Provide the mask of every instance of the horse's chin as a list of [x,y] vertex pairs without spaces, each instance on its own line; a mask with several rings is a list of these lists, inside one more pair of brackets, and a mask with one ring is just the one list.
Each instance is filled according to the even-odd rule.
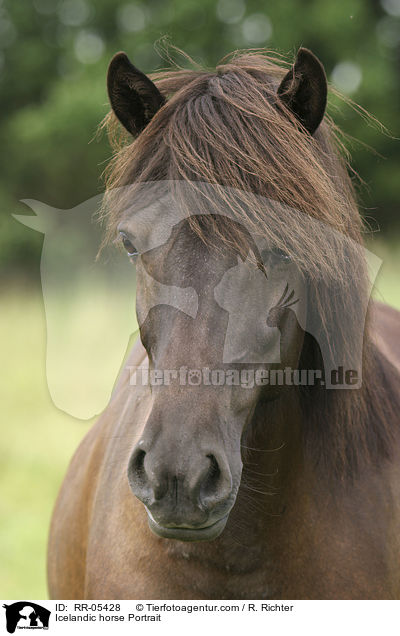
[[211,525],[200,527],[168,526],[160,525],[147,510],[148,518],[148,523],[150,528],[157,536],[168,539],[172,539],[180,541],[194,542],[199,541],[210,541],[215,539],[221,534],[224,529],[228,519],[228,514]]

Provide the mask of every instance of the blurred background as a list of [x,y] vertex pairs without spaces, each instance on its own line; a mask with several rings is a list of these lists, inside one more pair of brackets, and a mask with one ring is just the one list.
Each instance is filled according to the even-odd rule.
[[[384,261],[374,295],[400,309],[399,273],[400,261],[400,148],[398,138],[400,134],[400,0],[350,0],[324,3],[319,0],[149,0],[140,3],[123,0],[0,0],[0,279],[0,337],[3,365],[0,395],[2,410],[0,481],[0,597],[7,599],[46,599],[45,555],[48,526],[53,503],[71,454],[92,422],[75,419],[54,407],[46,385],[45,360],[46,327],[40,281],[40,263],[43,235],[17,222],[11,215],[31,213],[20,199],[37,199],[57,208],[72,208],[102,191],[101,175],[112,153],[105,137],[95,136],[97,126],[108,110],[104,78],[110,57],[122,48],[142,71],[149,72],[168,64],[159,54],[157,42],[164,37],[206,66],[215,66],[220,58],[237,48],[267,47],[291,57],[300,45],[310,48],[324,63],[330,82],[378,119],[386,129],[372,124],[347,106],[332,104],[331,114],[348,135],[353,166],[366,182],[359,189],[360,207],[370,229],[366,237],[369,248]],[[95,304],[88,306],[83,294],[76,294],[74,316],[95,314]]]

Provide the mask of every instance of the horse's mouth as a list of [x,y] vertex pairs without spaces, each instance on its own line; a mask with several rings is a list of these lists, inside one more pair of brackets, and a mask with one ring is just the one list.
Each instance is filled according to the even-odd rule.
[[167,526],[160,525],[151,515],[148,510],[148,521],[150,529],[157,535],[163,538],[179,540],[180,541],[210,541],[218,537],[224,529],[229,515],[228,514],[211,525],[197,528],[195,527]]

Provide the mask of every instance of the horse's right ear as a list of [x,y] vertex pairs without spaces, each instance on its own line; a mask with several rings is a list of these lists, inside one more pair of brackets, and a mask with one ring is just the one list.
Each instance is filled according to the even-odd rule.
[[124,52],[120,52],[113,57],[109,65],[107,76],[107,86],[109,99],[113,110],[117,118],[129,133],[135,136],[142,131],[165,102],[164,98],[153,82],[132,64]]

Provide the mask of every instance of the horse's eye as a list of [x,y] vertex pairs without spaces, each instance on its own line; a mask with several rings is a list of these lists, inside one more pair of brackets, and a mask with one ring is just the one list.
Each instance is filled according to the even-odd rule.
[[120,232],[121,239],[124,247],[127,252],[128,256],[131,257],[138,255],[138,251],[137,249],[130,240],[124,232]]
[[285,264],[291,262],[291,257],[285,252],[279,248],[276,248],[272,250],[272,254],[276,261],[278,261]]
[[262,260],[264,264],[272,260],[276,262],[276,263],[280,263],[285,264],[291,262],[291,257],[285,252],[279,248],[275,248],[271,250],[266,249],[262,250],[261,255]]

